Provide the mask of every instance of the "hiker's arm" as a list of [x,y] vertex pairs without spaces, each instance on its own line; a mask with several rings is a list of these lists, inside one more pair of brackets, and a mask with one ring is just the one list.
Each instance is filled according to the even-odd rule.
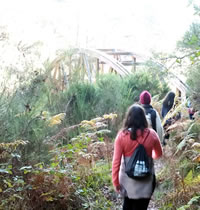
[[154,144],[152,153],[152,157],[153,159],[157,159],[157,158],[161,157],[163,152],[162,151],[162,147],[158,136],[155,132]]
[[163,140],[163,138],[164,132],[160,117],[157,111],[156,112],[156,130],[158,134],[160,141],[161,143]]
[[119,171],[121,163],[121,159],[123,151],[123,149],[121,145],[121,136],[122,135],[118,134],[115,140],[114,147],[114,152],[112,166],[112,180],[113,184],[115,187],[120,185],[119,182]]

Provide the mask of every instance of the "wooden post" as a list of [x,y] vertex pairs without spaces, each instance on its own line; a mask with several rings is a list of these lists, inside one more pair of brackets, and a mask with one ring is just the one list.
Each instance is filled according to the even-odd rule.
[[99,59],[97,57],[96,64],[96,77],[98,80],[100,67],[99,64]]
[[133,66],[134,69],[134,73],[136,70],[136,57],[133,57],[134,61],[134,68]]
[[88,60],[88,56],[85,54],[84,53],[83,57],[86,68],[87,73],[90,84],[92,80],[92,77],[91,79],[92,75],[91,77],[91,71],[90,64]]
[[104,64],[102,62],[102,74],[104,74]]

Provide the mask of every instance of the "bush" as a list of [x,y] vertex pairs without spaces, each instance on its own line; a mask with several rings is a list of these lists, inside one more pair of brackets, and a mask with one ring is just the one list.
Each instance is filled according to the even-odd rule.
[[200,110],[200,88],[199,84],[200,72],[200,65],[198,64],[194,65],[189,69],[189,71],[187,77],[187,84],[190,86],[191,90],[188,94],[189,95],[191,100],[194,107],[195,108],[198,110]]

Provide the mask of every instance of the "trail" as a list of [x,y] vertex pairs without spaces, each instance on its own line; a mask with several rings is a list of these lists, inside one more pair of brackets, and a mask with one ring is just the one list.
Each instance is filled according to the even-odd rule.
[[[164,158],[164,157],[157,160],[154,161],[155,171],[157,175],[165,166],[165,162]],[[117,196],[115,200],[114,198],[115,202],[114,200],[115,205],[112,209],[111,207],[111,210],[121,210],[122,208],[122,204],[123,200],[122,198],[118,196],[118,198]],[[153,195],[150,202],[148,209],[149,210],[158,210],[160,206],[156,205],[156,201],[154,197],[154,195]],[[160,188],[156,187],[155,191],[160,190],[158,189]],[[155,192],[154,193],[155,195]]]
[[[164,159],[163,161],[163,158],[160,158],[160,159],[154,161],[155,167],[155,171],[157,175],[164,167],[165,165]],[[154,198],[154,195],[153,195],[150,202],[148,209],[149,210],[158,210],[159,208],[159,206],[156,206],[156,202]],[[155,190],[155,191],[158,190],[157,186]]]

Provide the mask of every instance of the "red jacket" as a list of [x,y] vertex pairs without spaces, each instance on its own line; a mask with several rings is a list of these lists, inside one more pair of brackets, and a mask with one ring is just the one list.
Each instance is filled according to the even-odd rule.
[[163,155],[162,154],[162,149],[159,138],[156,132],[152,129],[145,129],[143,135],[140,134],[142,134],[140,130],[138,130],[137,135],[137,140],[138,141],[132,140],[131,141],[130,135],[130,131],[120,131],[117,136],[115,140],[114,148],[114,152],[112,166],[112,179],[114,187],[119,185],[119,173],[121,162],[122,155],[126,156],[124,157],[131,156],[138,145],[137,141],[138,142],[142,143],[148,132],[148,130],[150,131],[149,135],[145,141],[144,146],[148,155],[154,159],[158,158]]

